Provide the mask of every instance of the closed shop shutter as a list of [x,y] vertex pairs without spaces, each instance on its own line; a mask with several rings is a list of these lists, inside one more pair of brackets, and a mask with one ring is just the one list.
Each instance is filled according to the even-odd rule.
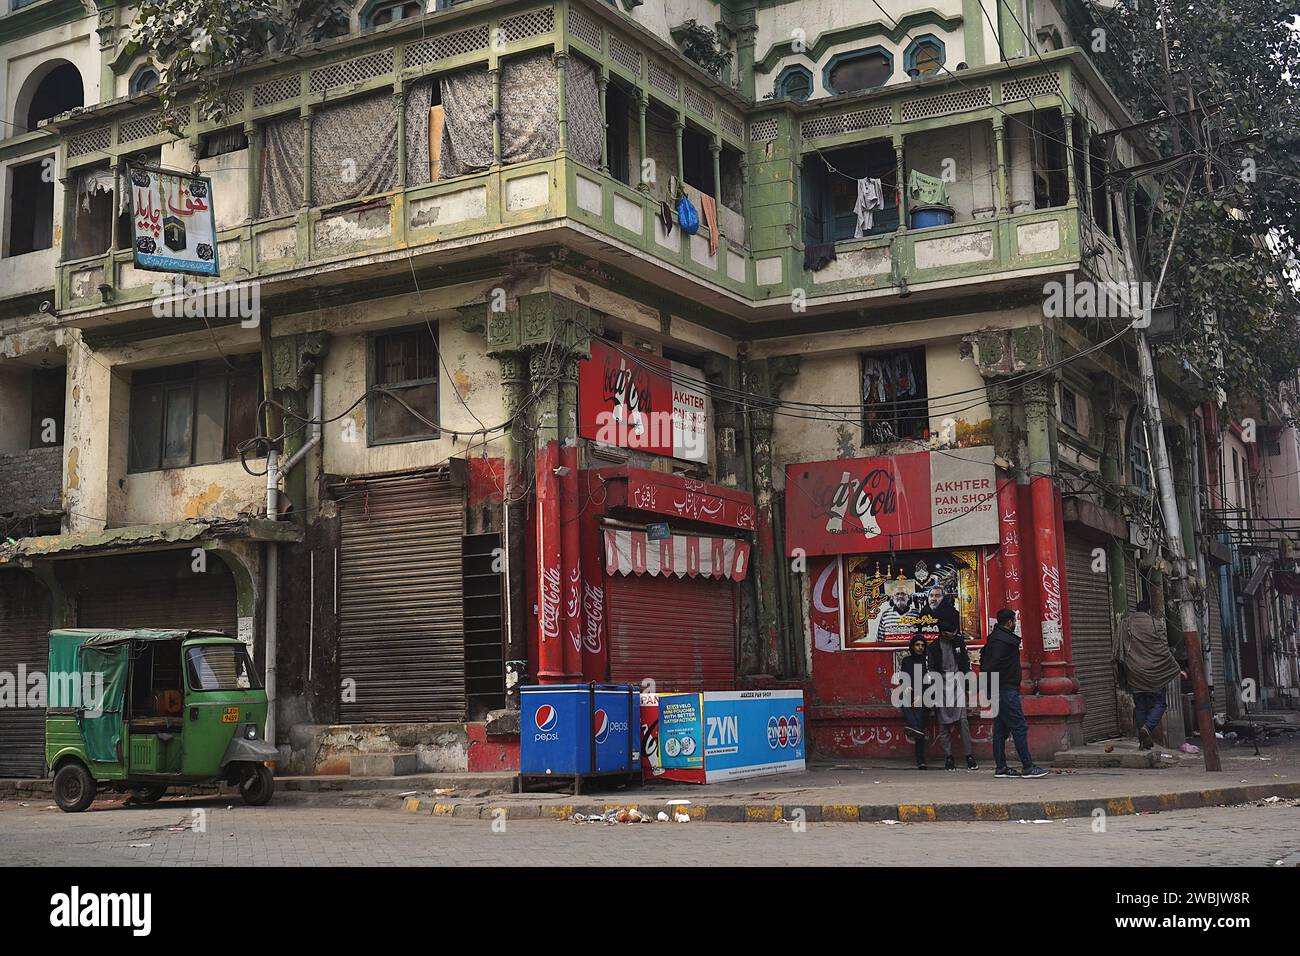
[[344,700],[339,707],[342,720],[361,723],[459,721],[466,719],[465,650],[462,569],[462,539],[465,528],[464,493],[443,474],[352,482],[336,487],[341,519],[338,593],[340,674],[343,680],[355,682],[355,701]]
[[[220,630],[234,637],[239,633],[236,591],[232,574],[219,557],[208,555],[204,571],[192,571],[190,551],[113,560],[115,565],[100,584],[88,584],[78,597],[77,626],[95,628],[163,628]],[[83,579],[94,580],[94,562],[88,562]],[[118,576],[122,568],[134,568],[135,572],[129,579]]]
[[1094,545],[1073,536],[1066,536],[1067,576],[1072,655],[1076,673],[1086,705],[1083,727],[1085,741],[1091,741],[1119,735],[1116,692],[1112,655],[1112,608],[1107,574],[1092,572]]
[[725,578],[608,574],[606,580],[611,681],[640,685],[643,679],[651,678],[660,692],[691,692],[735,689],[737,625],[734,582]]
[[[46,671],[48,658],[48,632],[51,626],[51,602],[48,590],[35,577],[23,572],[0,572],[0,670],[17,676],[21,664],[29,674]],[[44,769],[44,709],[39,707],[0,707],[0,777],[40,777]],[[17,688],[19,693],[25,693],[26,686]]]

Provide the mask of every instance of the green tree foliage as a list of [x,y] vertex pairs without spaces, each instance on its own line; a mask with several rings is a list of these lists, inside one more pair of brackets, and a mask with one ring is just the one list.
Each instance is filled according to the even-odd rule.
[[201,120],[221,119],[229,109],[221,88],[223,79],[272,55],[288,53],[302,46],[347,32],[348,10],[339,0],[143,0],[139,6],[127,42],[137,50],[148,50],[160,69],[160,83],[156,91],[166,126],[179,134],[174,109],[181,89],[194,92]]
[[[1091,51],[1110,84],[1141,120],[1188,109],[1189,85],[1206,111],[1203,133],[1197,117],[1174,117],[1147,130],[1150,144],[1163,157],[1194,149],[1200,156],[1153,174],[1163,189],[1140,258],[1149,275],[1159,272],[1188,177],[1192,179],[1160,303],[1179,305],[1181,332],[1171,347],[1210,384],[1231,394],[1277,395],[1279,384],[1294,378],[1300,362],[1300,326],[1295,289],[1297,246],[1300,233],[1300,37],[1296,3],[1279,0],[1183,0],[1158,4],[1150,0],[1125,0],[1112,8],[1092,7]],[[1233,144],[1257,130],[1258,141]],[[1171,72],[1165,68],[1166,37]]]

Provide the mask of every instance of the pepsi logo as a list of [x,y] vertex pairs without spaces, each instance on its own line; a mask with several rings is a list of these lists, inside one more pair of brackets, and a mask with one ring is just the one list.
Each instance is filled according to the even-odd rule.
[[543,704],[535,711],[534,720],[538,730],[545,732],[550,731],[555,728],[558,718],[558,714],[555,707],[549,704]]
[[607,713],[602,709],[597,709],[593,716],[593,730],[596,743],[602,743],[607,739],[610,728],[610,722]]

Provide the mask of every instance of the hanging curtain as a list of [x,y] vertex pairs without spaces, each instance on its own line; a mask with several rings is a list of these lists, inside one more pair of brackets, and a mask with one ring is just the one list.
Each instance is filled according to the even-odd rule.
[[511,164],[552,156],[557,152],[559,144],[558,117],[558,82],[553,58],[550,52],[541,51],[503,60],[501,64],[502,164]]
[[269,120],[263,127],[263,139],[259,218],[268,218],[290,214],[299,208],[302,200],[304,164],[303,131],[300,117],[295,113]]
[[395,189],[397,181],[397,118],[391,93],[379,92],[323,107],[313,115],[311,142],[311,199],[313,207],[355,199]]
[[491,82],[486,66],[456,72],[439,78],[441,99],[445,119],[441,149],[440,178],[447,179],[488,168],[493,162],[493,132],[491,100]]
[[579,162],[593,168],[599,168],[605,132],[604,118],[601,112],[596,68],[586,60],[576,56],[570,58],[566,84],[566,108],[569,152]]
[[405,109],[405,119],[406,185],[420,185],[431,181],[429,128],[434,78],[428,78],[415,83],[408,88]]

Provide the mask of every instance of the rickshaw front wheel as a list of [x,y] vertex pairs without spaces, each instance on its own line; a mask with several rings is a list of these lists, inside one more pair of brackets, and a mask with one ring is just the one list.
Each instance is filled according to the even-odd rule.
[[254,765],[242,780],[240,786],[240,795],[244,803],[249,806],[261,806],[267,804],[271,799],[275,788],[273,772],[263,765]]
[[96,793],[96,786],[94,778],[85,766],[74,760],[61,767],[56,773],[53,784],[55,803],[65,812],[73,813],[85,811],[94,800]]

